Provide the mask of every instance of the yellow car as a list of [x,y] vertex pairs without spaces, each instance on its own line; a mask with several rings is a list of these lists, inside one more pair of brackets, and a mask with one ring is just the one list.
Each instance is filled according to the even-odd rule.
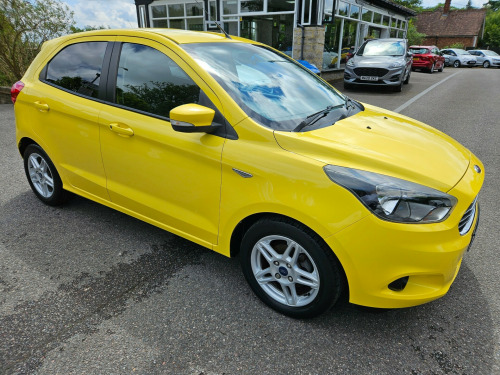
[[464,254],[473,238],[479,215],[477,197],[484,180],[483,164],[466,148],[432,127],[398,114],[352,100],[285,55],[257,42],[221,34],[162,29],[104,30],[69,35],[47,42],[20,82],[12,86],[17,128],[17,143],[32,190],[44,204],[60,205],[71,191],[176,234],[229,257],[240,255],[243,273],[256,295],[266,304],[284,314],[298,318],[314,317],[332,307],[344,290],[353,304],[382,308],[406,307],[421,304],[445,295],[457,274]]

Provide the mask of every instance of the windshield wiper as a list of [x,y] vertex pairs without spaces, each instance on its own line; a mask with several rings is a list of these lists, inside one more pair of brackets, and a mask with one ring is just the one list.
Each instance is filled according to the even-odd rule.
[[312,125],[322,118],[324,117],[330,112],[335,109],[342,108],[346,104],[339,104],[341,105],[332,106],[328,106],[324,109],[315,113],[312,114],[306,117],[306,119],[301,122],[297,127],[293,129],[293,132],[297,132],[308,126]]

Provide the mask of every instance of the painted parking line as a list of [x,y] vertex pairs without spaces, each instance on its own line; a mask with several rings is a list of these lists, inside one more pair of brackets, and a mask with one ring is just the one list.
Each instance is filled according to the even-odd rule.
[[398,112],[400,112],[416,101],[423,96],[435,88],[449,79],[450,79],[460,73],[462,72],[460,71],[449,76],[434,84],[422,92],[412,98],[394,110],[394,112],[400,113]]

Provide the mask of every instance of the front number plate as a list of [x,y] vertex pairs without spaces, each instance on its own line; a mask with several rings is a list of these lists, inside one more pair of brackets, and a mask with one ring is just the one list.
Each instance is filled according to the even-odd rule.
[[366,81],[378,81],[378,77],[374,76],[361,76],[360,79]]

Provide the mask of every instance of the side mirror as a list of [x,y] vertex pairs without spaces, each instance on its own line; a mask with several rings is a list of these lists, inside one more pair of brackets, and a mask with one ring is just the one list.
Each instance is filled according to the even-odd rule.
[[214,110],[194,103],[190,103],[173,108],[170,112],[170,120],[172,127],[175,131],[187,133],[197,133],[201,132],[208,133],[212,132],[220,126],[219,124],[212,124],[214,118],[215,112]]

